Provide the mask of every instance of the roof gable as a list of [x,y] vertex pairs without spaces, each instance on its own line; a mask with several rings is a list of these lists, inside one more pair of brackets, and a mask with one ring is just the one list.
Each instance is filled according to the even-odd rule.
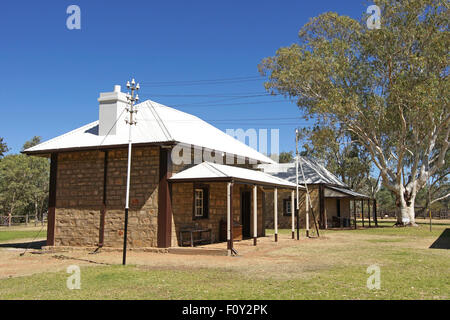
[[199,180],[226,179],[226,178],[239,180],[240,181],[248,181],[254,183],[259,183],[267,185],[290,188],[291,189],[296,187],[296,184],[260,171],[243,168],[235,166],[231,166],[208,162],[204,162],[194,166],[180,172],[168,179],[171,181],[190,181]]

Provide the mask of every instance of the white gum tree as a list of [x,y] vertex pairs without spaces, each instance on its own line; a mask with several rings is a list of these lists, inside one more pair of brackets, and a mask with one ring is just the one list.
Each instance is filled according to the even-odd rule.
[[418,191],[426,185],[427,179],[448,164],[444,161],[449,148],[450,117],[449,106],[449,56],[450,38],[448,25],[449,15],[447,2],[436,0],[382,0],[374,2],[380,9],[379,29],[368,28],[367,19],[374,19],[367,14],[359,21],[330,12],[311,19],[299,32],[299,41],[291,46],[280,48],[273,57],[265,58],[259,66],[260,72],[269,77],[265,85],[267,90],[295,99],[299,108],[305,112],[305,117],[316,119],[320,125],[337,126],[353,133],[370,154],[372,162],[380,172],[383,185],[395,195],[398,212],[397,225],[415,225],[414,203]]

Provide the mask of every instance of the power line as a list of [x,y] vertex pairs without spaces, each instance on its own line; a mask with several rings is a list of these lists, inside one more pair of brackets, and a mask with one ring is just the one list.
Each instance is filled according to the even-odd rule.
[[275,100],[271,101],[261,101],[243,102],[239,103],[221,104],[204,104],[192,103],[188,104],[174,105],[168,107],[186,107],[186,106],[190,107],[194,106],[195,107],[206,107],[225,106],[242,106],[246,105],[263,104],[271,103],[288,102],[287,100]]
[[[234,119],[201,119],[204,121],[225,121],[230,122],[251,121],[269,121],[273,120],[277,121],[282,120],[289,120],[302,119],[302,117],[283,117],[275,118],[269,117],[271,118],[254,118]],[[196,120],[176,119],[164,119],[164,121],[179,122],[194,122],[198,120]],[[149,121],[154,121],[154,119],[142,119],[140,120]]]
[[243,97],[251,95],[268,96],[273,96],[276,94],[272,94],[265,92],[260,92],[242,93],[244,92],[238,93],[221,93],[199,94],[169,94],[153,93],[143,90],[145,91],[141,91],[141,94],[144,93],[149,95],[153,97],[157,96],[158,97]]
[[181,104],[176,105],[178,106],[193,105],[193,104],[198,105],[203,105],[207,104],[208,106],[212,103],[222,102],[235,100],[252,98],[256,97],[267,96],[271,96],[267,94],[263,94],[265,95],[251,95],[236,97],[230,97],[222,99],[216,100],[209,100],[198,102],[196,102]]
[[261,76],[243,76],[239,77],[222,78],[210,79],[192,80],[170,81],[162,81],[146,82],[142,82],[143,84],[152,85],[165,85],[193,83],[217,82],[236,81],[240,81],[256,79],[261,79]]
[[186,86],[209,85],[216,85],[221,84],[223,85],[228,84],[232,84],[250,82],[262,81],[264,79],[260,77],[256,77],[252,78],[233,79],[221,80],[209,80],[189,81],[171,82],[149,83],[144,83],[149,87],[165,87],[182,86]]

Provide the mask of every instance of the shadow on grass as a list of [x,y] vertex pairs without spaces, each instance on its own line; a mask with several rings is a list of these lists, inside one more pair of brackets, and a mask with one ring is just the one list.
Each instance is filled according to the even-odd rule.
[[438,238],[429,248],[436,249],[450,249],[450,228],[446,228]]
[[6,248],[25,249],[40,249],[44,246],[46,246],[46,240],[41,240],[43,241],[34,241],[15,243],[6,243],[0,244],[0,248]]

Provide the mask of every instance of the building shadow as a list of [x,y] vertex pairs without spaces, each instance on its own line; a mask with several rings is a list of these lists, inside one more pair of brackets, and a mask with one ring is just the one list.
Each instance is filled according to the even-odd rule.
[[429,248],[436,249],[450,249],[450,228],[446,228],[442,233],[437,239]]
[[6,243],[0,244],[0,248],[6,248],[25,249],[40,249],[44,246],[46,246],[46,240],[43,240],[39,241],[22,242],[18,243]]

